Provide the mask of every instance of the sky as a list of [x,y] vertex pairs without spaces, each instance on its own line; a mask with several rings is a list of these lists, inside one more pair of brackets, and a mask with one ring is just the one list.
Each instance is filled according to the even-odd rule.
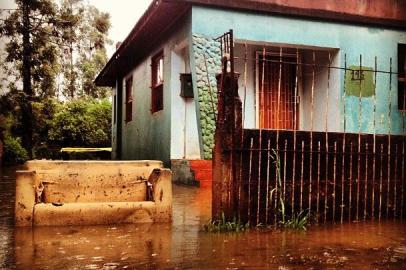
[[129,33],[138,20],[142,15],[145,11],[151,2],[151,0],[86,0],[91,4],[97,7],[101,11],[110,13],[111,19],[111,28],[109,34],[109,36],[113,43],[108,49],[108,54],[109,58],[114,52],[115,50],[115,44],[120,41],[123,41]]

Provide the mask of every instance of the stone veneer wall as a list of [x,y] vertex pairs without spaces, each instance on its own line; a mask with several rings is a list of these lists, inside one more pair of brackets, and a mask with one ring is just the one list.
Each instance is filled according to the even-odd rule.
[[[220,42],[214,40],[213,38],[197,34],[193,34],[193,45],[195,64],[196,83],[198,95],[198,105],[200,120],[200,124],[203,147],[204,159],[212,159],[212,150],[214,146],[214,135],[216,126],[215,121],[215,115],[217,112],[217,89],[216,74],[221,72]],[[207,64],[207,70],[206,67],[206,62]]]

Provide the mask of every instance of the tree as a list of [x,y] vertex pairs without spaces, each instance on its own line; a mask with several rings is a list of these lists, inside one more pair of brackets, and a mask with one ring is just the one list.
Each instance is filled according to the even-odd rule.
[[3,65],[7,74],[13,74],[17,77],[9,86],[10,92],[22,90],[18,100],[19,116],[15,118],[19,121],[13,132],[13,136],[22,138],[22,144],[31,158],[33,153],[33,130],[40,119],[35,119],[33,112],[33,103],[51,98],[60,92],[56,80],[62,80],[63,94],[71,99],[84,96],[101,97],[107,96],[109,92],[106,88],[97,88],[93,82],[95,76],[100,71],[107,61],[105,46],[109,41],[107,35],[110,27],[109,14],[98,11],[95,7],[84,5],[82,0],[66,0],[58,1],[59,5],[53,0],[15,0],[17,8],[8,15],[6,19],[0,21],[0,37],[7,37],[5,61],[10,65]]
[[108,96],[109,92],[107,88],[96,87],[93,82],[98,72],[103,68],[107,61],[107,58],[105,46],[111,42],[108,38],[108,33],[110,26],[110,18],[108,13],[101,12],[93,6],[89,5],[84,5],[82,0],[64,0],[61,2],[60,15],[60,20],[65,21],[74,22],[74,24],[64,26],[64,29],[62,34],[64,47],[61,51],[62,71],[62,94],[67,98],[71,99],[79,97],[90,97],[103,98]]
[[62,94],[66,97],[72,99],[76,97],[78,86],[78,75],[77,66],[75,63],[75,54],[79,49],[79,45],[80,41],[79,36],[79,27],[83,20],[84,10],[82,0],[62,0],[59,15],[59,19],[63,24],[62,35],[63,41],[61,53],[61,58],[62,74],[63,79],[62,84]]
[[108,13],[101,12],[93,6],[87,6],[85,10],[83,19],[79,29],[79,40],[80,40],[77,63],[80,81],[80,91],[82,96],[88,96],[96,98],[103,98],[109,95],[109,88],[98,87],[93,83],[96,76],[102,69],[107,62],[106,45],[112,43],[108,38],[108,32],[111,26],[110,21],[110,17]]
[[[32,124],[33,120],[32,113],[32,102],[35,96],[53,95],[55,79],[57,72],[57,65],[56,58],[57,48],[53,39],[56,32],[54,19],[56,11],[56,8],[53,2],[49,0],[16,0],[17,9],[8,16],[0,25],[0,35],[9,38],[6,47],[6,61],[13,64],[12,68],[17,68],[19,77],[22,81],[22,87],[24,95],[20,104],[21,110],[21,122],[23,129],[19,132],[22,137],[22,143],[30,158],[32,155]],[[15,84],[13,87],[18,88]]]

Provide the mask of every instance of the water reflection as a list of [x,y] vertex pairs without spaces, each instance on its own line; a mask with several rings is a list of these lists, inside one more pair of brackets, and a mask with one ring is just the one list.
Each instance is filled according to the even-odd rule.
[[[14,246],[17,269],[175,269],[195,268],[206,269],[218,269],[235,268],[240,269],[277,268],[281,266],[291,269],[322,269],[327,265],[334,269],[340,267],[356,269],[364,269],[379,268],[387,265],[383,259],[391,253],[386,249],[398,246],[406,245],[406,232],[404,224],[383,223],[378,226],[374,224],[356,224],[331,227],[314,228],[306,233],[282,232],[263,232],[255,231],[243,234],[208,234],[200,231],[198,226],[191,226],[187,228],[167,225],[136,225],[84,227],[60,227],[27,229],[16,229]],[[390,264],[392,269],[404,269],[406,264],[402,261]]]
[[178,186],[174,186],[174,224],[152,224],[110,226],[62,227],[13,228],[12,219],[13,192],[14,188],[12,173],[10,177],[3,177],[0,182],[0,225],[0,269],[20,269],[389,269],[406,269],[406,255],[394,251],[406,246],[406,225],[389,221],[378,223],[356,223],[331,226],[314,226],[308,232],[300,233],[288,231],[283,232],[254,230],[239,234],[209,234],[202,231],[200,227],[210,219],[211,190]]
[[18,268],[27,269],[31,267],[45,269],[70,269],[83,268],[90,269],[126,267],[134,268],[143,265],[151,265],[157,262],[165,262],[170,261],[172,241],[171,236],[171,226],[153,226],[147,224],[143,225],[128,225],[116,227],[110,226],[84,227],[53,227],[49,228],[43,227],[31,229],[15,229],[15,260]]

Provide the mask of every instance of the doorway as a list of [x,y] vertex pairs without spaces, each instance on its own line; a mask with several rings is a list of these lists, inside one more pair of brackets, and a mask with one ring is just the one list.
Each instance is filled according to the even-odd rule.
[[268,52],[264,55],[261,51],[256,53],[257,65],[256,69],[257,79],[258,99],[259,127],[265,129],[275,129],[290,130],[297,129],[298,125],[298,84],[296,75],[298,71],[297,66],[297,54],[285,54],[281,55],[276,52]]

